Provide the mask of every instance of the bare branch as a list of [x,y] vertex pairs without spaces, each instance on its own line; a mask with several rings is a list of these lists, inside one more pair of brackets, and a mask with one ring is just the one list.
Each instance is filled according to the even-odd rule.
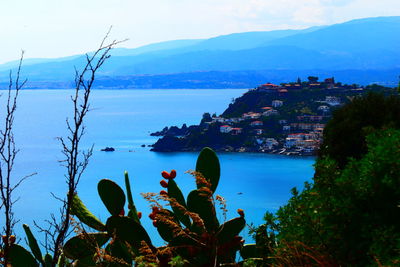
[[80,148],[80,142],[86,130],[84,123],[85,118],[90,109],[89,101],[91,90],[95,80],[96,74],[99,69],[110,56],[109,53],[112,48],[124,41],[113,41],[105,45],[111,30],[111,26],[97,50],[91,55],[86,54],[86,62],[81,71],[78,71],[75,67],[75,90],[73,95],[71,95],[71,101],[73,105],[73,115],[71,119],[66,118],[66,123],[68,135],[65,137],[58,137],[62,149],[61,151],[65,158],[60,161],[61,165],[66,167],[65,177],[68,188],[67,196],[63,199],[52,195],[55,199],[59,200],[63,203],[58,220],[54,215],[47,221],[49,228],[37,228],[46,235],[46,240],[45,245],[47,250],[53,252],[53,261],[52,266],[56,266],[64,242],[71,232],[71,210],[73,197],[76,191],[81,178],[88,165],[93,152],[93,146],[89,149],[85,151]]
[[[15,160],[19,151],[16,147],[13,130],[15,117],[15,113],[17,109],[17,101],[19,94],[19,92],[27,82],[27,80],[20,82],[21,71],[24,54],[22,50],[18,67],[16,73],[16,78],[14,83],[12,71],[10,71],[8,89],[6,97],[5,112],[3,127],[0,131],[0,208],[3,210],[5,223],[2,231],[4,247],[3,245],[4,260],[3,262],[4,266],[9,266],[9,261],[10,237],[14,232],[14,226],[20,221],[15,219],[13,209],[13,205],[20,199],[18,198],[14,199],[13,194],[14,190],[20,186],[26,179],[36,174],[36,173],[19,178],[12,177]],[[16,180],[15,184],[12,183]]]

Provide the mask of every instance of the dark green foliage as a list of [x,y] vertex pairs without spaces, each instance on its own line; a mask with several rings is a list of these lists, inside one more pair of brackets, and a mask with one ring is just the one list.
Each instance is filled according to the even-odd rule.
[[219,223],[216,217],[216,213],[215,208],[209,196],[208,196],[203,192],[199,190],[194,190],[189,193],[187,199],[188,207],[189,211],[196,213],[201,217],[207,230],[210,231],[216,231],[219,225]]
[[[219,160],[217,156],[213,150],[207,147],[205,147],[200,153],[197,160],[196,165],[196,172],[197,172],[201,173],[206,180],[212,184],[210,188],[214,193],[218,185],[220,177],[220,165]],[[201,184],[198,184],[198,188],[199,188],[205,185]]]
[[134,204],[131,190],[129,176],[127,171],[126,170],[124,174],[125,178],[125,183],[127,196],[128,202],[128,217],[130,217],[134,219],[137,223],[140,223],[140,220],[137,214],[136,206]]
[[124,208],[125,202],[125,195],[122,189],[114,182],[110,180],[106,179],[102,179],[98,184],[98,192],[100,197],[107,209],[110,213],[112,215],[119,215]]
[[319,159],[316,164],[316,172],[313,185],[308,184],[300,195],[295,193],[288,203],[279,210],[276,218],[279,223],[279,229],[278,240],[287,242],[294,241],[299,241],[336,260],[341,265],[364,266],[374,263],[376,258],[383,264],[394,265],[399,262],[400,238],[400,215],[398,206],[400,202],[400,142],[400,130],[385,130],[368,135],[366,139],[367,145],[367,153],[358,160],[351,159],[344,169],[340,169],[335,161],[329,158]]
[[96,217],[89,211],[80,199],[78,195],[76,193],[73,198],[73,201],[71,209],[71,214],[77,216],[81,222],[82,222],[90,227],[99,231],[105,231],[105,225]]
[[34,267],[39,266],[35,259],[33,255],[24,248],[22,246],[15,244],[14,244],[10,246],[9,255],[10,261],[13,267]]
[[366,96],[362,97],[356,97],[351,103],[336,111],[324,130],[323,143],[321,147],[320,157],[324,157],[328,156],[336,161],[342,169],[345,165],[350,157],[358,159],[367,152],[367,146],[365,137],[374,130],[391,127],[394,128],[400,128],[400,98],[393,96],[385,97],[384,95],[376,93],[370,93]]
[[243,217],[240,217],[229,220],[220,226],[217,232],[217,237],[218,243],[223,244],[231,240],[240,233],[245,226],[245,220]]
[[[87,233],[83,230],[77,235],[69,239],[64,245],[58,262],[59,266],[70,266],[66,258],[72,259],[72,266],[129,266],[133,264],[144,264],[148,266],[166,266],[173,259],[179,259],[179,264],[188,264],[192,266],[208,266],[225,263],[231,264],[235,262],[236,253],[242,247],[242,238],[238,235],[243,229],[245,225],[244,212],[240,211],[240,217],[228,221],[220,226],[216,215],[213,194],[218,184],[220,172],[219,161],[214,151],[206,147],[198,158],[195,176],[198,189],[192,191],[187,198],[187,204],[180,189],[174,180],[175,175],[169,177],[168,186],[168,193],[159,194],[157,200],[151,199],[154,194],[147,194],[154,205],[151,217],[160,235],[169,245],[159,248],[154,247],[148,234],[141,224],[131,193],[129,177],[125,171],[125,182],[128,198],[128,216],[124,216],[125,194],[121,188],[111,180],[103,179],[98,184],[98,194],[111,215],[105,225],[94,216],[85,206],[76,193],[73,198],[72,213],[83,223],[102,232],[92,233]],[[45,266],[53,266],[51,254],[46,254],[44,259],[37,243],[28,226],[24,225],[25,230],[32,253],[18,245],[11,245],[10,256],[13,266]],[[169,201],[172,210],[164,209],[156,200]]]
[[32,252],[32,253],[36,259],[37,260],[42,264],[44,265],[44,262],[42,258],[42,254],[36,239],[33,235],[28,225],[24,224],[23,227],[27,237],[29,246]]
[[[168,194],[169,198],[171,198],[170,202],[171,202],[173,198],[177,203],[179,203],[182,207],[187,208],[186,202],[184,197],[180,189],[177,185],[175,181],[173,179],[169,179],[168,184]],[[179,221],[183,223],[186,227],[190,227],[191,222],[189,216],[184,214],[184,212],[179,208],[173,205],[171,205],[174,212]]]
[[[44,258],[45,263],[45,267],[51,267],[52,265],[52,263],[53,259],[51,255],[47,253]],[[64,265],[59,265],[62,266]]]
[[72,259],[82,259],[86,258],[95,254],[97,249],[103,246],[109,239],[109,235],[106,233],[83,233],[72,238],[67,241],[64,245],[63,251],[65,256]]
[[[268,213],[265,217],[266,222],[255,230],[256,247],[245,247],[242,252],[244,258],[262,257],[265,264],[280,264],[289,262],[293,263],[302,260],[319,265],[330,264],[342,266],[373,266],[381,264],[389,266],[398,266],[400,262],[400,215],[399,210],[400,194],[400,99],[396,96],[384,96],[380,94],[371,93],[366,96],[354,99],[351,103],[336,111],[324,131],[324,143],[319,157],[316,162],[313,183],[306,183],[302,192],[293,189],[291,198],[288,203],[279,209],[276,215]],[[271,256],[272,262],[267,260],[266,256]]]
[[145,241],[149,245],[151,245],[150,237],[148,235],[145,229],[141,225],[131,218],[127,217],[117,216],[111,216],[107,221],[106,225],[108,233],[116,236],[117,238],[127,242],[132,246],[140,246],[141,241]]

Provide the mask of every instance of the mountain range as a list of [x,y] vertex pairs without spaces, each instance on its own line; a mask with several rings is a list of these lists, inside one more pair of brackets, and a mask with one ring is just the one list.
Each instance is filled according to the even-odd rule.
[[[253,87],[262,82],[284,82],[313,75],[324,77],[334,76],[343,82],[364,84],[375,83],[397,86],[400,69],[400,17],[376,17],[349,21],[344,23],[298,30],[282,30],[236,33],[207,39],[177,40],[152,44],[133,49],[119,48],[112,50],[112,56],[98,73],[97,88],[244,88]],[[23,74],[29,81],[26,88],[68,88],[73,86],[74,67],[79,68],[85,61],[85,55],[76,55],[68,57],[52,59],[28,59],[24,61]],[[8,79],[8,70],[16,67],[16,61],[0,65],[0,83],[6,83]]]

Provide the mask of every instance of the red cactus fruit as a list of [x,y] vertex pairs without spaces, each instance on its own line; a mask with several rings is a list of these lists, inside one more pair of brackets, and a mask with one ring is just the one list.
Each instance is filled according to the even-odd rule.
[[165,190],[161,190],[159,194],[164,196],[168,196],[168,194]]
[[153,220],[153,226],[156,227],[157,227],[157,221],[155,220]]
[[171,170],[170,175],[170,179],[174,179],[176,176],[176,171],[175,170]]
[[162,181],[161,179],[160,184],[163,188],[167,188],[168,186],[168,185],[167,181],[163,180]]
[[164,171],[163,170],[161,174],[163,178],[168,179],[170,178],[170,174],[168,172]]
[[122,208],[119,214],[120,216],[124,216],[125,214],[124,208],[123,210]]
[[240,216],[240,217],[244,217],[244,213],[243,209],[238,209],[237,212]]
[[11,235],[9,239],[10,243],[10,244],[14,244],[16,240],[16,239],[15,235]]
[[151,213],[150,215],[149,213],[149,217],[151,220],[155,220],[156,213],[155,215],[155,213]]
[[159,208],[157,206],[153,206],[152,209],[153,213],[155,213],[155,214],[159,212]]
[[2,240],[4,244],[8,243],[7,237],[8,236],[4,235],[2,236]]
[[142,217],[142,212],[138,212],[137,215],[140,220]]

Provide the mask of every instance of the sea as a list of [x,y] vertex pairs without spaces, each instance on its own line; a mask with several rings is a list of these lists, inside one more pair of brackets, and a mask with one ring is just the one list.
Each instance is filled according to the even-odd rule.
[[[162,245],[163,241],[159,237],[148,216],[151,212],[150,205],[140,193],[160,192],[161,171],[175,169],[177,173],[176,181],[186,196],[195,186],[194,178],[187,172],[195,169],[198,152],[161,153],[151,152],[149,146],[158,139],[149,135],[167,126],[177,126],[198,124],[204,112],[221,114],[232,101],[247,91],[242,89],[152,89],[150,90],[92,90],[90,97],[90,111],[85,119],[85,132],[81,144],[81,149],[86,150],[93,146],[93,154],[78,186],[78,194],[89,209],[105,223],[109,215],[97,194],[97,183],[104,178],[112,179],[124,189],[124,170],[129,172],[135,205],[143,214],[141,221],[156,245]],[[24,239],[22,228],[23,223],[30,225],[38,239],[43,241],[45,236],[34,227],[34,222],[45,228],[52,214],[58,215],[61,204],[54,196],[63,198],[67,191],[65,175],[67,169],[61,165],[64,158],[58,137],[66,137],[67,131],[66,120],[71,119],[73,108],[71,100],[72,90],[24,90],[20,92],[14,128],[16,145],[19,150],[13,172],[14,183],[21,177],[36,173],[23,182],[15,191],[14,215],[18,222],[15,227],[17,237]],[[218,153],[221,165],[221,178],[216,194],[220,195],[226,200],[227,216],[219,209],[218,216],[221,223],[237,216],[236,210],[240,208],[244,210],[247,223],[256,226],[263,223],[263,217],[266,211],[274,212],[288,201],[291,195],[290,191],[293,187],[302,188],[305,181],[310,181],[313,175],[314,157],[295,157],[254,153]],[[248,234],[248,226],[242,233],[248,243],[253,242]],[[3,112],[6,91],[2,91],[0,102]],[[100,150],[106,147],[115,147],[115,152],[104,152]]]

